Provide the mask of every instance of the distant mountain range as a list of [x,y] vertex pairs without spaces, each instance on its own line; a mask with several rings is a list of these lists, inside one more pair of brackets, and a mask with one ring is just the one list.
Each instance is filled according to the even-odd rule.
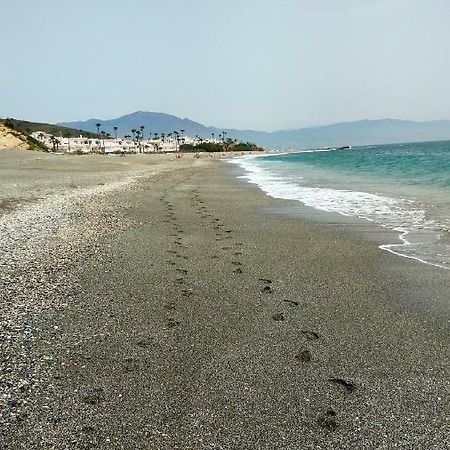
[[183,119],[169,114],[139,111],[114,119],[107,120],[93,119],[82,122],[64,122],[57,125],[93,132],[97,131],[96,124],[101,122],[101,129],[114,135],[113,127],[117,127],[119,136],[129,135],[132,128],[137,129],[143,125],[146,137],[151,133],[168,133],[183,129],[188,136],[198,135],[203,138],[211,137],[212,132],[217,136],[223,130],[227,132],[227,137],[235,138],[241,141],[252,142],[267,148],[279,149],[296,148],[308,148],[320,146],[362,145],[439,140],[450,140],[450,120],[423,121],[423,122],[393,119],[371,120],[362,120],[350,122],[345,122],[322,126],[271,132],[230,129],[224,129],[206,126],[186,118]]

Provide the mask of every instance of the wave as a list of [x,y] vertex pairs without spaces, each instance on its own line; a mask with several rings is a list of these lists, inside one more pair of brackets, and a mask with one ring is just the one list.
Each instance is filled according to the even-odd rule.
[[240,166],[246,173],[239,178],[245,179],[250,183],[255,184],[270,197],[298,201],[307,206],[324,211],[350,217],[356,217],[374,222],[385,228],[398,232],[400,243],[396,244],[381,244],[379,248],[394,254],[446,269],[450,269],[450,246],[440,240],[441,225],[434,220],[427,218],[426,212],[413,201],[353,190],[313,187],[301,185],[279,175],[274,171],[262,166],[251,156],[229,160],[229,162]]

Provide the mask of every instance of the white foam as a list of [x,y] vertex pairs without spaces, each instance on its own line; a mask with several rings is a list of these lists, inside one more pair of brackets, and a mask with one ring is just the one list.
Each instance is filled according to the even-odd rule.
[[[228,161],[240,166],[245,170],[245,174],[241,178],[247,179],[249,183],[255,184],[268,195],[274,198],[299,201],[305,205],[324,211],[373,221],[381,226],[398,232],[401,243],[395,244],[382,244],[380,248],[395,254],[446,269],[450,269],[450,246],[439,241],[439,234],[435,231],[443,228],[435,221],[428,219],[424,210],[418,207],[416,203],[410,200],[389,197],[381,195],[358,191],[304,186],[285,179],[258,164],[255,158],[251,157],[238,158]],[[425,242],[411,239],[413,233],[419,231],[423,233],[425,229],[429,234]]]

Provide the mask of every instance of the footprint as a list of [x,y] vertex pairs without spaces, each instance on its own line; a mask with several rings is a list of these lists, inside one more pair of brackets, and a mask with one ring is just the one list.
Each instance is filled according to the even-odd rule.
[[240,262],[236,261],[233,261],[230,263],[236,266],[241,266],[242,264]]
[[318,417],[317,421],[318,425],[327,430],[332,431],[336,430],[337,426],[336,416],[337,416],[336,412],[334,410],[330,409],[323,414]]
[[187,275],[188,271],[185,269],[179,268],[175,269],[179,272],[184,274]]
[[269,284],[272,284],[272,281],[269,279],[263,278],[259,278],[259,281]]
[[299,306],[299,302],[291,300],[284,299],[283,301],[291,305],[292,306],[298,307]]
[[176,308],[176,304],[173,302],[169,303],[168,303],[164,305],[164,308],[170,310],[175,310]]
[[191,289],[184,289],[181,291],[182,295],[187,297],[193,295],[193,290]]
[[91,390],[84,396],[82,400],[86,403],[92,405],[97,405],[101,402],[104,401],[104,392],[102,388],[96,387]]
[[142,348],[146,348],[152,346],[152,342],[148,339],[144,338],[136,342],[136,345]]
[[309,350],[306,349],[302,349],[295,357],[295,358],[302,362],[310,362],[312,358],[311,359],[311,354]]
[[173,328],[179,325],[180,323],[180,322],[172,318],[168,319],[167,323],[167,327],[169,328]]
[[341,378],[329,378],[328,381],[338,385],[344,387],[347,392],[352,393],[355,389],[356,387],[354,383],[343,379]]
[[315,340],[319,339],[319,334],[315,332],[311,331],[301,330],[301,333],[307,338],[305,339],[311,340]]
[[272,317],[272,319],[275,321],[284,321],[285,319],[284,313],[282,312],[280,312],[275,314]]
[[266,293],[271,293],[269,294],[273,293],[273,290],[271,286],[265,286],[262,290],[261,292]]
[[238,274],[242,274],[243,272],[241,268],[236,268],[238,269],[233,270],[233,273]]
[[125,373],[129,373],[135,371],[139,368],[138,365],[138,361],[137,361],[132,358],[126,358],[124,361],[124,371]]

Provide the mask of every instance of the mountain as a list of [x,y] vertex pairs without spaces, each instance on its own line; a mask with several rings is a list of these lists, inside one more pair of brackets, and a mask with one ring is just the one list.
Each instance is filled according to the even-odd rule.
[[96,124],[101,122],[101,130],[108,132],[114,136],[114,127],[118,127],[118,135],[123,136],[127,134],[131,134],[131,129],[138,129],[142,125],[145,127],[144,132],[147,137],[151,133],[168,133],[184,129],[187,135],[194,136],[197,134],[203,137],[209,137],[211,133],[218,130],[208,128],[201,124],[186,118],[184,119],[171,115],[163,113],[138,111],[115,119],[106,120],[96,119],[90,119],[84,122],[69,122],[59,123],[59,125],[68,127],[77,128],[92,132],[97,132]]
[[[322,146],[360,145],[441,140],[450,140],[450,120],[426,121],[422,122],[393,119],[365,120],[345,122],[322,126],[272,132],[230,129],[224,129],[229,137],[244,141],[249,141],[267,148],[285,149],[290,148],[304,148]],[[208,127],[192,120],[162,113],[140,111],[111,120],[91,119],[84,122],[66,122],[59,125],[93,132],[97,132],[96,123],[101,123],[101,129],[114,135],[113,127],[118,127],[118,135],[130,134],[131,129],[137,129],[143,124],[146,137],[150,133],[168,133],[185,129],[186,135],[193,136],[198,135],[204,138],[210,137],[212,132],[217,136],[223,130],[215,127]]]

